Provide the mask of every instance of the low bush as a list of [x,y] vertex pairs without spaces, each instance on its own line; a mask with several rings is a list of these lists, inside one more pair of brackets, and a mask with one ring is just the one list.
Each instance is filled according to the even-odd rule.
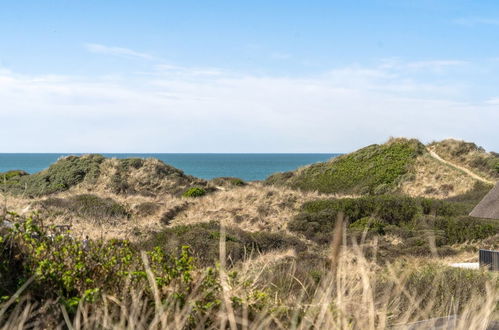
[[144,202],[135,206],[134,211],[140,216],[149,216],[153,215],[158,212],[161,207],[161,205],[157,203],[153,202]]
[[30,174],[26,172],[21,170],[13,170],[9,171],[0,173],[0,184],[5,183],[9,183],[9,181],[17,181],[22,177]]
[[[334,226],[339,214],[343,214],[350,224],[349,229],[355,231],[361,231],[366,229],[370,232],[380,234],[389,233],[404,239],[404,243],[407,248],[424,246],[420,252],[430,252],[430,235],[437,247],[468,241],[483,239],[497,233],[499,229],[499,222],[468,217],[469,208],[468,204],[455,201],[450,201],[387,195],[388,196],[370,196],[355,198],[318,200],[304,203],[301,212],[289,222],[288,227],[291,231],[300,233],[309,239],[321,244],[328,243],[331,239]],[[416,242],[422,242],[419,246]]]
[[[140,244],[141,248],[149,249],[153,246],[160,246],[170,253],[179,253],[179,247],[183,245],[189,245],[197,261],[202,265],[213,265],[215,261],[219,259],[220,224],[216,222],[210,222],[191,225],[184,225],[168,228],[157,234],[147,241]],[[298,239],[293,236],[282,233],[260,232],[247,232],[237,228],[229,227],[226,230],[226,242],[227,256],[231,264],[258,254],[274,250],[286,248],[293,248],[299,251],[306,251],[306,245]]]
[[[168,255],[161,247],[153,247],[146,252],[148,266],[144,264],[141,252],[126,240],[98,241],[91,241],[86,244],[68,235],[47,236],[36,217],[23,218],[16,215],[16,228],[0,234],[0,255],[10,257],[0,259],[0,298],[7,299],[15,293],[18,288],[28,281],[33,281],[24,293],[39,302],[57,299],[72,316],[80,303],[98,303],[104,295],[112,295],[124,299],[132,299],[134,292],[142,292],[141,299],[146,299],[149,304],[154,303],[155,294],[162,301],[168,301],[174,306],[182,307],[189,303],[189,324],[205,321],[205,311],[215,308],[220,304],[220,287],[215,269],[201,271],[196,270],[189,248],[185,246],[181,248],[177,256]],[[48,310],[41,321],[48,328],[56,327],[55,323],[47,326],[46,316],[51,314]],[[198,290],[197,295],[187,302],[187,298],[193,290]],[[0,314],[0,325],[3,320]]]
[[45,207],[54,207],[63,210],[67,210],[83,217],[90,217],[94,219],[116,217],[129,217],[130,214],[123,205],[120,204],[110,198],[102,198],[98,196],[90,194],[80,194],[82,195],[77,195],[66,198],[48,198],[40,203]]
[[374,232],[381,235],[385,234],[385,232],[386,222],[383,221],[376,218],[370,217],[364,217],[350,224],[349,227],[350,229],[362,231],[368,231]]
[[17,181],[8,188],[8,191],[16,194],[25,193],[29,196],[39,196],[64,191],[86,180],[91,183],[96,180],[100,174],[100,165],[105,158],[100,155],[87,155],[82,157],[72,156],[64,157],[53,164],[47,169],[38,173],[29,175],[21,175]]
[[192,198],[204,196],[207,193],[205,189],[198,187],[192,187],[188,189],[181,195],[184,197],[192,197]]
[[438,217],[432,220],[432,224],[435,229],[443,231],[448,244],[462,243],[468,241],[477,241],[489,237],[498,233],[499,231],[499,222],[493,220],[481,219],[470,217],[463,216],[454,218],[444,217]]

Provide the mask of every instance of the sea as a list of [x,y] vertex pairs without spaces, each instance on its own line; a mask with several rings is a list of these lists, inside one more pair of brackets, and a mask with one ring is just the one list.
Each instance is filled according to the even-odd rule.
[[[237,177],[247,181],[265,180],[272,173],[290,171],[302,166],[325,161],[341,154],[329,153],[258,153],[245,154],[187,153],[131,154],[117,154],[109,153],[102,156],[114,158],[155,158],[184,171],[184,173],[205,179],[211,179],[217,177]],[[23,170],[31,174],[35,173],[47,168],[61,157],[71,155],[82,155],[80,154],[36,153],[0,153],[0,172],[12,170]]]

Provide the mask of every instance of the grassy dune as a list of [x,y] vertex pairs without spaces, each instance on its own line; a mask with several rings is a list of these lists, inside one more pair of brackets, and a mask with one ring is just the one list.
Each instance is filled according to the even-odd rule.
[[[499,249],[499,221],[471,218],[466,216],[491,187],[430,156],[427,147],[415,140],[393,139],[384,145],[374,145],[327,162],[306,167],[291,173],[271,176],[265,183],[244,182],[236,178],[222,178],[206,181],[185,175],[180,171],[156,160],[120,160],[91,156],[63,158],[45,171],[30,175],[17,170],[3,174],[0,222],[7,221],[9,225],[0,226],[0,328],[233,328],[276,328],[381,329],[426,319],[453,315],[458,329],[485,329],[488,324],[498,319],[497,310],[499,282],[497,274],[481,270],[456,269],[449,266],[452,262],[476,262],[478,248]],[[431,144],[442,158],[454,161],[490,178],[495,175],[489,165],[488,172],[465,159],[496,157],[473,147],[460,161]],[[71,225],[70,231],[53,226]]]
[[[352,194],[375,194],[400,193],[412,196],[420,196],[438,198],[443,198],[460,195],[473,189],[476,180],[455,168],[443,163],[432,157],[425,146],[415,139],[394,138],[381,145],[372,145],[323,163],[318,163],[290,172],[273,174],[264,183],[271,185],[285,186],[306,191],[317,191],[323,193]],[[495,162],[495,157],[481,150],[474,153],[473,159],[487,159],[491,164]],[[476,161],[467,163],[470,169],[476,169],[482,162]],[[497,168],[492,169],[490,164],[486,166],[490,173],[499,173]],[[428,146],[440,152],[438,143]],[[442,152],[444,158],[448,153]],[[447,142],[443,141],[442,146]]]

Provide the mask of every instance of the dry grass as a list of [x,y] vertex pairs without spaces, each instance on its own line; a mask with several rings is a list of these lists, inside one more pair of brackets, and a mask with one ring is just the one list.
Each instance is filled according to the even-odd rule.
[[[50,216],[44,217],[45,225],[71,225],[72,235],[79,237],[83,237],[87,235],[92,239],[96,239],[100,238],[107,239],[117,238],[122,239],[128,239],[135,242],[141,240],[149,234],[160,230],[165,227],[160,220],[163,213],[185,202],[183,199],[167,194],[154,197],[148,197],[137,195],[118,195],[101,190],[95,190],[91,192],[100,198],[111,198],[125,207],[133,215],[129,218],[112,218],[90,219],[87,217],[82,217],[70,212],[62,210],[55,212],[51,211]],[[46,197],[35,199],[29,199],[21,197],[8,196],[3,200],[8,210],[24,215],[30,214],[36,210],[43,210],[40,205],[40,202],[48,198],[59,198],[64,199],[79,194],[88,193],[88,190],[83,187],[77,187],[66,192],[51,195],[50,197]],[[139,205],[146,202],[150,202],[158,204],[158,209],[154,214],[143,216],[136,214],[136,210]]]
[[442,141],[430,144],[429,148],[433,149],[439,156],[446,160],[459,165],[469,170],[490,181],[496,182],[499,177],[497,170],[485,165],[489,160],[497,160],[497,157],[474,144],[460,140],[451,139],[447,139]]
[[[228,280],[222,257],[220,275],[223,292],[222,307],[212,311],[207,320],[189,326],[189,315],[193,306],[188,304],[180,308],[167,299],[162,301],[144,253],[143,258],[152,291],[156,292],[153,304],[139,291],[128,289],[130,294],[123,297],[104,295],[99,305],[81,302],[74,316],[70,317],[62,306],[58,306],[60,319],[64,320],[57,328],[82,329],[180,329],[189,327],[219,329],[381,329],[439,317],[449,317],[453,329],[486,329],[496,318],[495,310],[499,300],[496,275],[480,277],[485,283],[463,283],[464,290],[455,290],[454,285],[446,277],[445,266],[438,266],[430,276],[426,276],[431,282],[418,282],[420,270],[432,263],[426,259],[412,259],[407,262],[382,267],[364,257],[362,247],[354,242],[347,247],[345,239],[337,235],[329,253],[333,262],[328,274],[312,292],[305,286],[293,296],[268,296],[257,314],[253,308],[261,302],[263,290],[273,286],[264,277],[277,264],[295,255],[289,251],[263,256],[241,265],[239,269],[242,277],[236,281]],[[38,306],[22,299],[16,304],[16,296],[0,307],[0,324],[1,329],[39,327],[37,315],[43,312],[44,306]],[[413,329],[432,328],[430,323],[421,323]],[[273,276],[292,276],[292,271],[283,271]],[[240,303],[236,306],[229,297],[241,297]],[[199,293],[195,289],[188,298],[194,300]],[[479,284],[484,284],[485,292],[473,288]],[[220,251],[225,251],[224,241],[221,236]],[[464,271],[480,276],[483,271]],[[9,316],[5,313],[9,304],[12,308]]]
[[[228,225],[232,225],[248,231],[281,231],[286,230],[288,221],[296,214],[303,203],[312,200],[326,196],[311,192],[302,192],[282,187],[273,187],[255,183],[227,190],[221,190],[200,198],[192,198],[176,197],[169,194],[164,194],[153,197],[134,195],[113,194],[103,189],[94,189],[90,192],[102,198],[110,198],[124,206],[132,215],[130,219],[122,218],[90,219],[68,212],[53,212],[50,217],[45,217],[48,225],[60,225],[71,224],[74,236],[81,236],[88,235],[92,238],[126,238],[132,241],[139,241],[151,233],[162,229],[167,225],[160,220],[164,214],[182,205],[187,204],[187,208],[174,217],[169,226],[192,224],[201,222],[220,221]],[[28,214],[39,208],[39,202],[47,198],[29,199],[21,197],[7,196],[6,201],[7,209],[22,214]],[[89,192],[86,187],[78,186],[66,192],[50,195],[51,198],[64,198]],[[153,203],[159,207],[152,215],[142,215],[135,212],[141,203]],[[327,195],[327,197],[342,197],[335,195]]]
[[445,198],[455,196],[466,193],[474,187],[476,180],[465,173],[457,169],[439,162],[430,155],[425,153],[424,155],[418,157],[412,171],[414,174],[410,181],[406,181],[402,183],[400,188],[401,192],[410,196],[415,196],[435,198]]
[[[225,191],[220,191],[195,200],[189,208],[178,216],[171,224],[173,226],[181,224],[190,224],[202,222],[220,221],[228,225],[233,225],[248,231],[258,231],[262,230],[271,231],[283,231],[287,230],[287,223],[296,214],[303,203],[312,200],[326,196],[313,192],[302,192],[283,187],[266,186],[259,184],[252,184],[247,186]],[[329,197],[345,197],[347,196],[327,195]]]

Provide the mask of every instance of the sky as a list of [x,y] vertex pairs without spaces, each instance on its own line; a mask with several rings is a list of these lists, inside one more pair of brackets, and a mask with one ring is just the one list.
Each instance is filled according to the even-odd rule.
[[488,150],[499,150],[499,2],[450,0],[292,1],[204,1],[25,0],[0,1],[0,152],[164,152],[218,152],[223,153],[272,152],[349,152],[366,145],[385,142],[390,137],[415,137],[425,143],[451,137],[474,142]]

